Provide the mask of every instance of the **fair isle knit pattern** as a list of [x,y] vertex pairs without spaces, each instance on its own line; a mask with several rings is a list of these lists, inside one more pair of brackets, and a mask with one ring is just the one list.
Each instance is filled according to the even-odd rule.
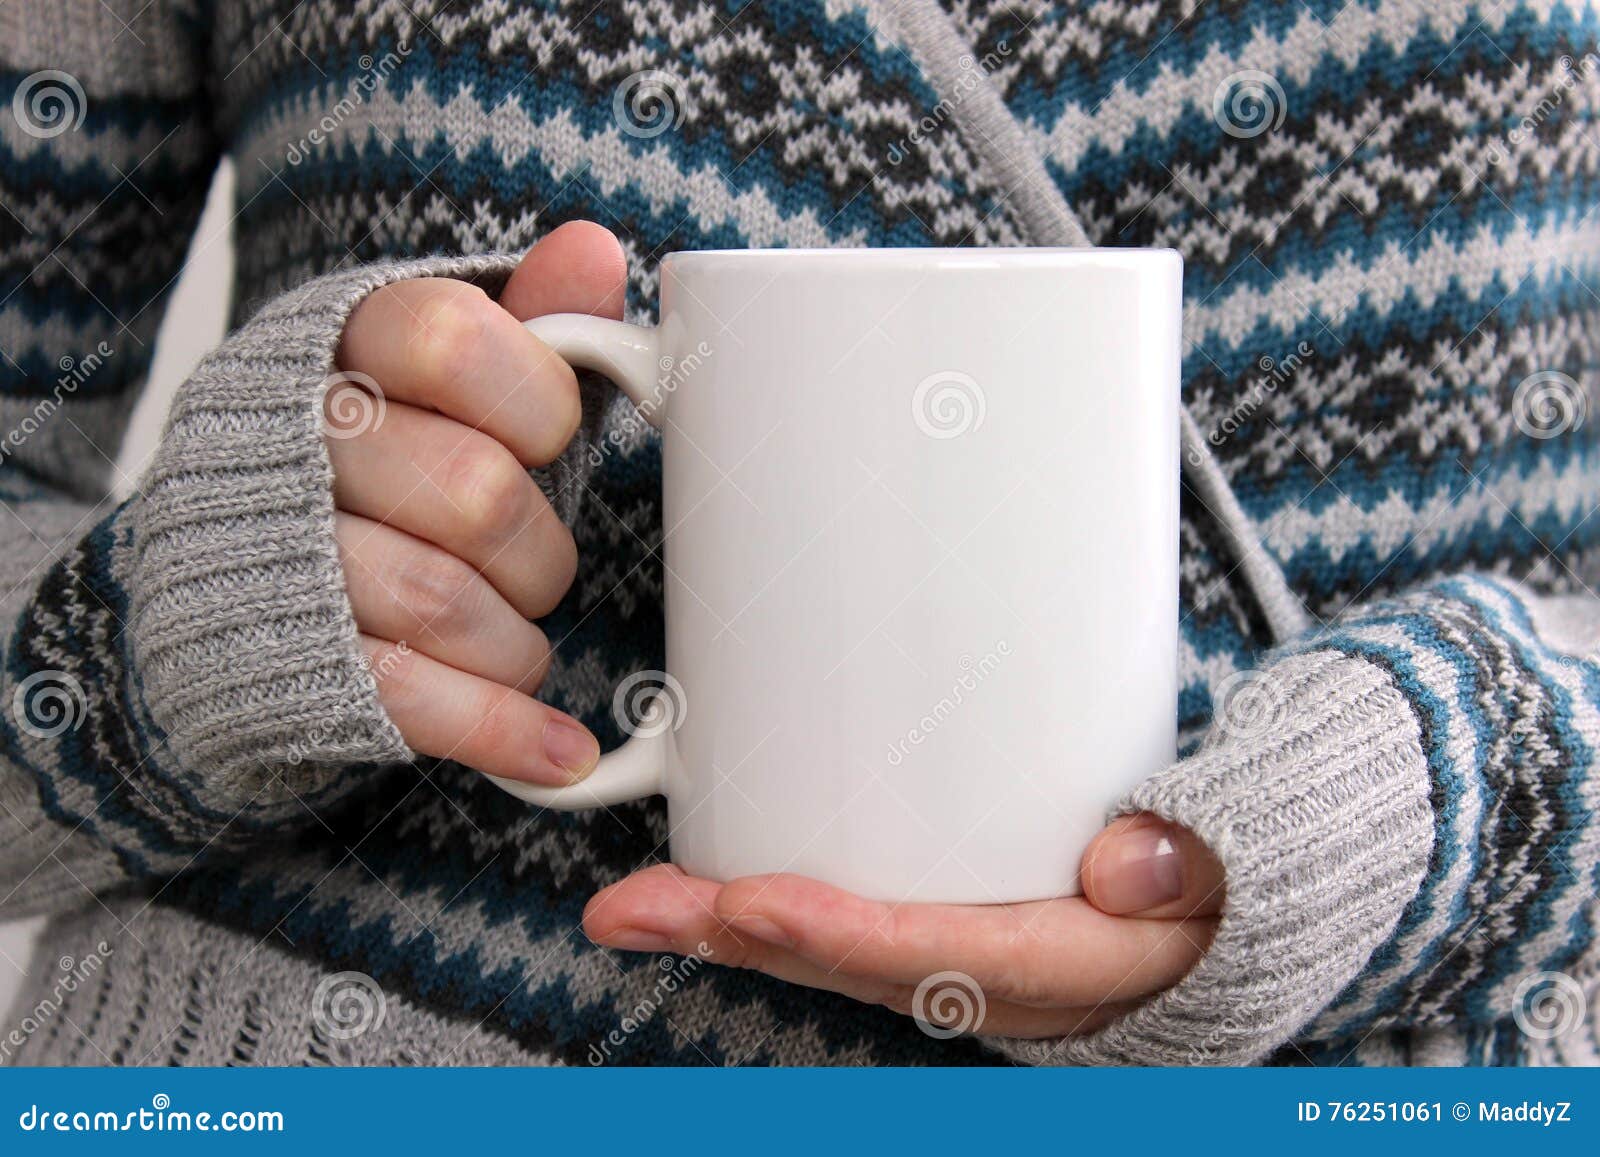
[[[108,947],[104,968],[2,1059],[46,1063],[1595,1063],[1600,975],[1600,598],[1596,598],[1600,451],[1584,411],[1599,376],[1599,16],[1587,1],[1517,0],[1490,10],[1452,0],[1115,4],[908,0],[676,0],[630,5],[537,0],[12,1],[0,8],[0,67],[9,93],[52,85],[68,104],[64,125],[21,98],[0,122],[0,450],[0,599],[5,635],[0,712],[0,915],[49,912],[42,961]],[[1214,483],[1184,491],[1180,724],[1193,748],[1126,801],[1194,828],[1225,863],[1229,900],[1213,946],[1189,978],[1103,1031],[1076,1041],[936,1041],[896,1014],[745,973],[594,949],[577,929],[588,896],[666,851],[662,808],[539,815],[456,764],[409,760],[359,659],[331,537],[329,470],[316,419],[339,328],[365,292],[398,278],[435,273],[498,286],[521,248],[576,217],[611,226],[630,256],[629,315],[645,321],[663,252],[753,246],[1167,245],[1186,258],[1185,401]],[[662,667],[660,453],[609,390],[591,383],[583,439],[621,438],[597,467],[578,448],[540,480],[572,523],[584,562],[575,589],[543,627],[556,649],[546,694],[615,744],[612,691],[631,672]],[[238,166],[236,330],[183,387],[160,450],[127,503],[104,499],[106,478],[214,163],[226,153]],[[356,972],[385,996],[385,1023],[358,1039],[332,1038],[314,1011],[330,977]],[[1299,632],[1270,588],[1280,574],[1316,621]],[[65,725],[31,697],[50,682],[78,696]],[[1551,1034],[1532,1007],[1552,991],[1578,1010]],[[643,72],[662,101],[629,102]],[[53,988],[45,963],[23,1005]]]

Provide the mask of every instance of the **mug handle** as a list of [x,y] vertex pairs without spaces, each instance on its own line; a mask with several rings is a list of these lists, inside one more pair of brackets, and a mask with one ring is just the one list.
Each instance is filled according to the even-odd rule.
[[[526,321],[525,327],[571,365],[602,373],[622,389],[646,421],[659,428],[660,392],[659,339],[655,329],[579,314],[553,314]],[[486,777],[505,791],[530,804],[558,810],[581,810],[645,798],[663,792],[671,728],[643,726],[617,749],[603,755],[594,771],[581,782],[563,787],[546,787],[495,776]],[[655,721],[668,710],[657,698],[652,698],[645,710],[644,725]]]

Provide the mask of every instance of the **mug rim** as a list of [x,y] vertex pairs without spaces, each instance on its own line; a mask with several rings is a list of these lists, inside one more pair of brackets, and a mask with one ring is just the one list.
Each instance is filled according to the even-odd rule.
[[781,264],[786,262],[801,265],[862,265],[876,268],[918,266],[977,269],[1028,264],[1054,264],[1110,266],[1169,262],[1182,266],[1180,251],[1170,247],[996,247],[900,247],[766,248],[679,250],[663,255],[661,265],[666,268],[684,266]]

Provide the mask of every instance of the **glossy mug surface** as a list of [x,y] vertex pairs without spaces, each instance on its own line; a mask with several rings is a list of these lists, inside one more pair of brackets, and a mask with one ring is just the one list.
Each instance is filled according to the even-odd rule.
[[1075,893],[1080,856],[1120,794],[1176,757],[1181,260],[1172,250],[903,250],[679,252],[661,262],[660,326],[648,328],[569,314],[534,319],[528,327],[572,363],[605,372],[662,435],[668,672],[640,674],[639,685],[660,688],[629,739],[583,783],[558,790],[496,780],[519,798],[550,808],[585,808],[660,793],[668,797],[671,858],[689,873],[718,880],[782,870],[812,876],[879,900],[986,904]]

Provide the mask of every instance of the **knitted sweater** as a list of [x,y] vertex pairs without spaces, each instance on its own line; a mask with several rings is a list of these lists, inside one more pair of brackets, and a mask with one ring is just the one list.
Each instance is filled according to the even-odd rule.
[[[50,914],[23,1002],[0,1028],[0,1059],[29,1063],[1187,1063],[1594,1063],[1600,909],[1600,598],[1600,456],[1584,411],[1597,375],[1597,15],[1587,0],[1145,3],[1025,0],[670,0],[623,4],[538,0],[11,0],[0,8],[0,68],[15,99],[0,121],[0,915]],[[583,216],[613,227],[630,255],[629,314],[646,321],[664,251],[722,247],[1095,244],[1177,247],[1187,260],[1180,722],[1187,755],[1125,801],[1195,829],[1224,863],[1228,896],[1213,945],[1188,977],[1108,1028],[1073,1041],[938,1040],[888,1011],[699,962],[596,950],[577,928],[593,890],[664,854],[664,811],[652,803],[575,816],[538,813],[454,763],[412,759],[361,663],[333,540],[330,471],[317,416],[341,325],[366,292],[400,278],[444,274],[498,288],[521,250],[557,223]],[[556,652],[545,694],[615,744],[612,690],[633,671],[662,667],[659,445],[609,389],[590,381],[581,444],[542,476],[585,560],[576,587],[544,624]],[[106,499],[107,476],[212,168],[225,152],[238,164],[236,327],[180,391],[161,443],[126,503]]]

